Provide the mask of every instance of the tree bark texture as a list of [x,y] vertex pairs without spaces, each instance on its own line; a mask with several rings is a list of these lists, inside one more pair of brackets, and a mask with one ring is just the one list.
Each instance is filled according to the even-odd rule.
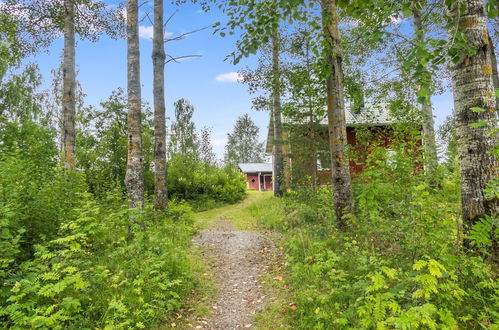
[[[425,167],[431,184],[435,186],[438,165],[437,150],[435,135],[434,125],[433,108],[431,100],[432,95],[430,94],[427,101],[421,107],[423,138],[423,146],[425,161]],[[412,8],[414,18],[413,23],[415,32],[419,41],[423,43],[425,42],[425,38],[424,29],[421,17],[421,11],[417,8],[419,0],[416,0]],[[431,74],[427,72],[429,76]]]
[[143,161],[142,145],[141,126],[141,96],[140,73],[140,58],[139,45],[138,22],[138,0],[127,0],[126,4],[127,14],[127,35],[128,95],[128,150],[127,167],[125,181],[131,208],[138,208],[143,206],[144,202],[144,184]]
[[75,125],[76,100],[75,96],[76,84],[75,53],[75,0],[64,0],[64,40],[63,63],[63,89],[62,112],[62,146],[63,166],[66,170],[71,171],[75,169],[75,142],[76,138]]
[[153,66],[153,86],[154,108],[154,189],[155,193],[154,198],[154,204],[156,209],[163,210],[167,208],[168,201],[166,171],[167,171],[166,150],[166,128],[165,89],[164,85],[165,77],[165,64],[166,56],[164,46],[164,20],[163,16],[164,6],[164,0],[154,0],[154,23],[153,46],[152,56]]
[[[314,193],[318,192],[317,191],[318,177],[318,172],[317,163],[318,157],[316,141],[316,136],[315,132],[316,128],[315,122],[316,122],[312,98],[309,93],[308,100],[309,113],[310,129],[310,135],[312,146],[312,160],[311,164],[312,170],[312,188]],[[307,40],[306,47],[306,61],[307,69],[312,73],[312,68],[310,58],[310,44]]]
[[329,67],[328,74],[326,82],[327,86],[327,108],[329,139],[332,167],[332,183],[334,210],[338,224],[343,228],[346,224],[346,216],[354,212],[354,205],[349,164],[345,151],[345,147],[347,142],[344,97],[344,88],[342,62],[343,61],[340,45],[339,20],[335,0],[321,0],[323,15],[323,29],[326,47],[325,52],[326,60]]
[[311,102],[310,100],[309,107],[310,115],[309,119],[310,125],[310,139],[312,151],[312,160],[310,166],[311,164],[312,172],[312,189],[315,194],[317,190],[318,178],[317,159],[318,157],[316,141],[316,136],[315,131],[316,127],[315,122],[315,118]]
[[[498,66],[495,48],[491,37],[489,35],[489,39],[491,58],[492,68],[494,89],[499,89],[499,77]],[[496,98],[496,111],[499,111],[499,98]]]
[[273,166],[274,172],[274,196],[279,197],[283,195],[284,169],[283,150],[282,146],[283,136],[282,127],[281,108],[280,79],[279,46],[280,40],[278,31],[276,30],[272,36],[272,60],[273,82],[272,92],[273,102],[273,113],[274,135],[274,162]]
[[[497,121],[496,100],[493,95],[494,90],[492,61],[490,50],[491,46],[487,27],[483,0],[457,0],[451,11],[451,15],[456,21],[457,29],[465,35],[467,42],[467,46],[476,49],[476,53],[471,52],[456,64],[452,65],[451,70],[454,93],[454,112],[458,142],[458,153],[460,166],[462,201],[462,212],[464,235],[470,234],[471,227],[485,215],[497,214],[499,210],[499,201],[495,198],[488,197],[485,191],[488,183],[499,175],[499,161],[490,151],[499,142],[497,137],[490,134],[493,129],[497,128]],[[487,124],[476,129],[469,125],[483,120]],[[473,107],[479,107],[487,110],[483,112],[475,112],[470,109]],[[463,8],[462,4],[466,5],[464,11],[459,12],[459,8]],[[469,246],[469,242],[465,239],[465,245]],[[454,31],[450,31],[451,40]]]

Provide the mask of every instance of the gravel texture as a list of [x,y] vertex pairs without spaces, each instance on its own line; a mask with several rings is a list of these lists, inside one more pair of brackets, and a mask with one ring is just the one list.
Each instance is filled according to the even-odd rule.
[[200,322],[193,328],[202,329],[245,329],[253,327],[253,317],[265,304],[268,299],[263,293],[262,286],[259,280],[260,276],[268,271],[269,252],[273,248],[272,242],[259,232],[234,230],[230,221],[226,220],[220,220],[210,225],[211,229],[201,230],[193,243],[204,248],[204,256],[214,261],[212,270],[218,289],[218,296],[212,305],[213,313],[211,317]]

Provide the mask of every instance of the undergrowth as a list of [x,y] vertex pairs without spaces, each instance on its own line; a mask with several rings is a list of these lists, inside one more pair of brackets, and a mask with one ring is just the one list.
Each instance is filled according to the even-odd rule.
[[50,329],[83,329],[88,328],[119,329],[148,328],[159,323],[182,306],[184,298],[197,284],[187,253],[193,231],[193,217],[189,206],[182,203],[171,203],[167,212],[155,212],[149,203],[140,215],[135,215],[136,223],[130,221],[131,214],[119,192],[110,192],[106,198],[98,200],[88,193],[83,179],[78,175],[68,176],[56,170],[44,172],[46,177],[37,176],[38,180],[33,180],[38,172],[30,160],[12,155],[3,155],[0,168],[2,184],[0,191],[0,246],[2,250],[0,261],[0,328],[25,329],[33,328]]
[[[443,173],[439,189],[430,189],[422,173],[414,172],[414,167],[378,166],[372,165],[355,181],[356,216],[349,220],[348,228],[342,231],[338,230],[333,217],[330,188],[321,188],[316,191],[304,189],[289,192],[281,199],[272,199],[250,206],[261,227],[277,230],[285,234],[281,242],[285,252],[287,299],[296,306],[285,310],[291,328],[310,329],[499,329],[499,287],[494,279],[496,275],[482,253],[464,253],[461,249],[462,234],[459,229],[459,186],[454,173]],[[411,160],[397,159],[402,165]]]

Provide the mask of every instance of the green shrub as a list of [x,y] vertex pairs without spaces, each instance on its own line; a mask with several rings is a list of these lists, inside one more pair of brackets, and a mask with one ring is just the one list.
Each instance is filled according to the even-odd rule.
[[[52,137],[48,133],[46,142],[4,144],[0,161],[0,286],[0,328],[109,328],[144,328],[158,323],[181,305],[182,297],[195,283],[186,253],[193,230],[193,219],[190,207],[184,203],[171,202],[169,209],[164,212],[154,212],[148,203],[139,220],[145,224],[146,230],[130,223],[128,210],[120,189],[96,200],[87,190],[83,176],[79,174],[66,175],[55,167],[55,149],[49,149]],[[38,131],[40,126],[9,127],[30,138],[30,131]]]
[[[424,175],[418,168],[419,158],[410,155],[412,149],[405,149],[402,142],[391,164],[387,164],[384,156],[386,152],[381,148],[375,148],[368,158],[366,171],[354,179],[354,193],[356,205],[356,216],[350,219],[347,230],[340,231],[336,228],[332,210],[331,193],[329,189],[291,191],[281,199],[267,200],[264,204],[253,206],[251,210],[262,226],[282,231],[284,235],[281,243],[284,248],[287,268],[289,293],[297,309],[287,312],[292,328],[307,329],[463,329],[481,328],[494,329],[498,327],[499,291],[493,270],[481,257],[462,253],[459,244],[459,186],[456,173],[443,171],[439,189],[430,188]],[[489,218],[476,227],[472,238],[477,245],[486,246],[490,243],[489,234],[494,222]]]
[[230,167],[222,168],[200,162],[196,158],[188,156],[176,155],[169,161],[168,172],[168,184],[169,194],[174,198],[187,201],[197,210],[203,210],[215,207],[225,203],[234,203],[240,200],[245,196],[246,186],[244,177],[237,170]]
[[0,317],[8,327],[23,328],[39,327],[46,328],[141,328],[148,327],[167,317],[169,313],[181,306],[181,299],[194,283],[185,251],[189,244],[192,231],[192,217],[185,205],[172,203],[168,212],[154,215],[150,208],[146,209],[141,219],[148,229],[144,231],[140,225],[130,225],[127,208],[98,204],[88,195],[83,195],[79,198],[86,202],[77,211],[78,215],[74,220],[65,222],[61,225],[57,238],[37,246],[34,258],[21,264],[18,272],[9,278],[4,285],[10,288],[10,296],[1,304]]

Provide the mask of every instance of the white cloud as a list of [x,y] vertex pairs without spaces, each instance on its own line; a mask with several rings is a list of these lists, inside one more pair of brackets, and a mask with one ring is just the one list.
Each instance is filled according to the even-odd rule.
[[[154,30],[153,26],[139,26],[139,37],[144,39],[151,40],[152,40],[154,32]],[[172,35],[172,33],[170,32],[165,32],[165,37],[168,37]]]
[[227,73],[221,74],[216,77],[216,81],[219,82],[238,82],[242,81],[243,77],[239,73],[235,72],[231,72]]
[[152,39],[153,37],[153,26],[139,26],[139,37],[145,39]]

